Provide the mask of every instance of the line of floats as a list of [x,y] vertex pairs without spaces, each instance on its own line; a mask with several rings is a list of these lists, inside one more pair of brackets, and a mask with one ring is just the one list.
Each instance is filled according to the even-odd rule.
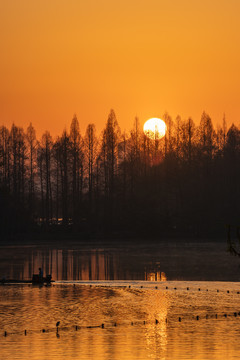
[[[135,288],[133,289],[142,288],[149,289],[151,287],[137,284],[133,285],[120,284],[117,282],[113,282],[113,284],[109,284],[109,282],[99,284],[94,281],[92,285],[89,280],[88,282],[85,281],[64,281],[56,282],[52,278],[52,274],[47,274],[44,278],[42,268],[39,268],[39,274],[33,274],[31,280],[26,280],[10,279],[2,278],[0,281],[0,285],[23,284],[27,284],[38,285],[40,286],[45,285],[49,286],[53,283],[56,283],[56,285],[71,284],[75,287],[77,283],[77,285],[87,285],[91,288],[92,287],[113,287],[130,288],[128,289]],[[180,288],[179,290],[196,291],[208,291],[208,289],[194,288],[190,289],[190,286],[185,288]],[[177,288],[176,286],[174,287],[165,286],[165,290],[178,290]],[[163,286],[160,287],[156,285],[152,288],[164,290]],[[220,292],[225,292],[230,293],[230,290],[222,290]],[[231,291],[231,293],[235,293],[240,294],[240,291]],[[219,293],[221,290],[217,289],[216,292]]]
[[[44,277],[34,273],[31,280],[8,279],[2,278],[0,281],[0,285],[22,284],[43,285],[51,285],[53,282],[56,285],[64,285],[69,284],[74,286],[79,285],[85,285],[90,287],[112,287],[134,289],[140,288],[141,289],[152,289],[148,286],[140,285],[125,285],[116,283],[113,285],[108,283],[104,284],[105,283],[97,284],[95,281],[94,284],[90,284],[90,282],[70,281],[72,282],[66,281],[57,281],[53,280],[51,275],[47,275]],[[192,290],[199,291],[208,291],[208,289],[194,288],[191,289],[190,287],[182,288],[173,287],[165,286],[166,287],[153,286],[152,288],[162,290],[181,290],[194,291]],[[215,290],[217,293],[222,292],[240,294],[240,291],[220,290]]]
[[[128,285],[118,284],[117,282],[113,285],[108,283],[100,282],[102,284],[97,284],[96,280],[92,285],[89,280],[88,282],[84,281],[83,282],[79,281],[57,281],[53,280],[51,274],[49,274],[44,277],[40,274],[33,274],[31,280],[8,279],[2,278],[0,281],[0,285],[22,284],[43,285],[51,285],[53,282],[57,285],[64,285],[69,284],[74,286],[79,285],[86,285],[90,287],[113,287],[133,289],[138,289],[136,288],[145,289],[151,289],[151,287],[142,285]],[[192,290],[199,291],[208,291],[208,289],[198,288],[192,288],[188,287],[184,288],[171,287],[167,286],[164,287],[154,286],[154,284],[152,288],[163,290],[181,290],[194,291]],[[220,292],[233,293],[240,294],[240,291],[221,290],[217,289],[213,291]]]
[[50,328],[46,329],[44,328],[40,330],[31,330],[27,329],[20,331],[10,332],[4,331],[3,336],[5,337],[16,334],[21,335],[21,334],[25,335],[33,333],[49,333],[55,331],[58,338],[59,336],[59,330],[65,331],[74,330],[76,331],[84,329],[95,329],[97,328],[106,329],[119,326],[127,326],[155,324],[156,326],[162,322],[168,323],[169,322],[176,321],[180,323],[184,320],[195,320],[197,321],[206,319],[211,319],[232,318],[230,317],[236,318],[240,316],[240,312],[232,312],[234,313],[214,314],[207,314],[203,316],[196,315],[179,317],[169,319],[167,318],[160,320],[156,319],[152,321],[141,320],[133,322],[129,322],[117,323],[115,322],[108,324],[103,323],[99,325],[88,325],[84,326],[82,325],[66,326],[60,327],[60,321],[57,322],[55,328]]

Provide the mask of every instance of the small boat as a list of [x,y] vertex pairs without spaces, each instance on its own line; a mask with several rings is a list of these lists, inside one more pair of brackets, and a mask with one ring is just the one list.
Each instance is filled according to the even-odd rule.
[[42,284],[46,283],[47,284],[51,284],[52,281],[53,283],[52,276],[50,274],[46,275],[46,277],[41,276],[38,274],[33,274],[32,279],[32,284]]
[[7,279],[3,278],[0,280],[0,284],[32,284],[37,285],[46,284],[48,285],[55,281],[53,279],[52,281],[52,276],[50,274],[46,275],[46,277],[41,276],[38,274],[33,274],[32,279],[33,280],[23,280]]

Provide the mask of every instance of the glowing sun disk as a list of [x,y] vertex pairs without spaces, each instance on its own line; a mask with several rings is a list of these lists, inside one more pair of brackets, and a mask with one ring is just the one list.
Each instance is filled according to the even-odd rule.
[[158,118],[151,118],[144,123],[143,130],[146,136],[147,136],[151,139],[156,140],[158,140],[165,136],[167,128],[165,122],[162,120]]

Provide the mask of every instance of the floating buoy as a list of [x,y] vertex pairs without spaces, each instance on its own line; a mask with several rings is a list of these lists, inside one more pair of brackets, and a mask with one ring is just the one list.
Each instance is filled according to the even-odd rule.
[[114,324],[115,328],[117,325],[115,322]]
[[234,316],[237,317],[237,313],[235,312],[234,311]]
[[229,290],[227,290],[227,293],[229,293]]
[[199,291],[202,289],[198,288],[198,292]]
[[155,286],[155,289],[158,289],[158,286]]
[[167,289],[168,289],[167,285],[166,288]]
[[156,319],[155,322],[157,324],[160,322]]
[[78,326],[75,326],[75,330],[77,331],[78,330]]
[[199,316],[196,316],[196,320],[199,320]]
[[104,328],[104,324],[103,325],[102,323],[101,328]]
[[142,288],[143,288],[142,284],[141,287]]
[[132,327],[133,326],[133,322],[131,322]]
[[219,292],[219,290],[216,291]]
[[208,319],[208,315],[206,315],[206,319]]
[[187,290],[189,290],[189,287],[187,287]]
[[227,314],[224,314],[225,319],[227,316]]
[[4,334],[5,338],[7,336],[7,332],[5,330]]
[[24,334],[25,332],[25,337],[27,334],[27,330],[25,330]]
[[181,321],[181,317],[180,316],[178,320],[179,320],[180,323]]
[[216,314],[215,316],[217,320],[218,315]]
[[130,288],[131,288],[130,284],[129,287]]
[[45,333],[45,329],[42,329],[42,332]]

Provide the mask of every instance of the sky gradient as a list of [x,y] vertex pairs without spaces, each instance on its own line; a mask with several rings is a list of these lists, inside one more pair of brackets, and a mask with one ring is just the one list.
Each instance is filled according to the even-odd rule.
[[77,115],[83,135],[88,123],[95,123],[99,132],[104,128],[111,107],[115,110],[119,124],[122,130],[131,128],[136,114],[142,123],[150,117],[161,117],[166,110],[174,119],[179,114],[184,118],[191,116],[197,124],[204,109],[211,117],[215,125],[220,124],[225,111],[228,125],[233,122],[239,125],[240,115],[240,66],[240,0],[174,0],[170,1],[162,0],[47,0],[0,0],[0,44],[1,48],[0,65],[0,125],[10,126],[12,122],[25,128],[31,121],[40,136],[47,128],[53,135],[60,135],[65,125],[68,129],[73,115]]

